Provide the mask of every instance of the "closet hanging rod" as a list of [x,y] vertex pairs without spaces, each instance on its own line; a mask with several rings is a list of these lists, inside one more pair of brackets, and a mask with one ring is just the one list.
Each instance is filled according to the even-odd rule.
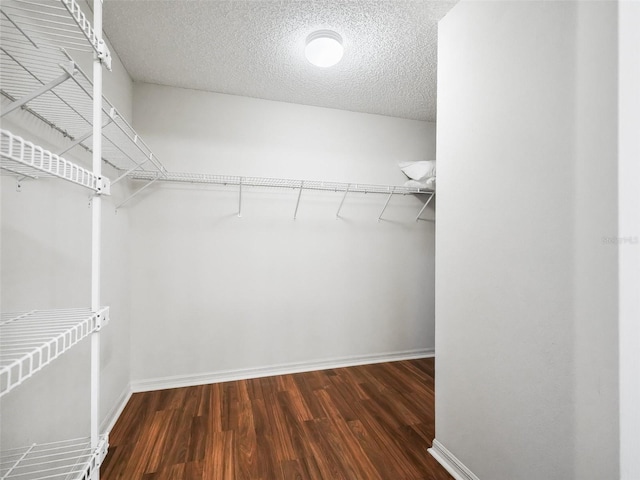
[[[248,187],[264,187],[294,189],[299,190],[302,184],[304,190],[358,193],[391,194],[396,195],[421,194],[432,194],[433,190],[415,187],[371,184],[338,182],[275,178],[219,175],[178,172],[167,172],[163,178],[158,178],[158,181],[200,184],[225,185]],[[129,177],[134,180],[149,181],[158,177],[154,172],[143,172],[133,171]]]

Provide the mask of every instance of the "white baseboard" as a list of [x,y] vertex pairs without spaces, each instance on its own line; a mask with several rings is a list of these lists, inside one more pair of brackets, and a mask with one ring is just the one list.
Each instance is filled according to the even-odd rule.
[[270,366],[245,369],[231,370],[191,375],[182,375],[142,380],[132,381],[130,389],[134,392],[141,392],[232,381],[320,370],[386,362],[432,357],[435,355],[433,349],[421,349],[406,351],[345,357],[296,363],[274,365]]
[[123,391],[120,396],[118,400],[112,408],[108,413],[102,422],[100,428],[100,432],[109,433],[113,428],[117,420],[120,416],[126,405],[131,397],[132,393],[133,393],[130,384],[128,384]]
[[428,451],[454,478],[456,480],[479,480],[479,478],[470,470],[436,439],[434,439],[432,446]]

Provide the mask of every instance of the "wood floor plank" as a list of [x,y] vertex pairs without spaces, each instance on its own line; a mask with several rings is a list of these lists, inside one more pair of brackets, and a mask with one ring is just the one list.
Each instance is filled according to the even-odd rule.
[[210,385],[209,401],[210,403],[208,419],[210,420],[209,429],[211,433],[223,431],[222,419],[223,417],[223,383]]
[[292,410],[295,414],[297,419],[302,422],[313,419],[314,417],[309,408],[297,384],[292,379],[290,385],[288,385],[289,389],[278,393],[279,397],[286,396],[290,403]]
[[128,479],[131,472],[126,468],[122,468],[127,466],[133,450],[133,445],[123,444],[118,446],[110,446],[108,454],[101,466],[102,478],[107,477],[113,480],[121,480]]
[[176,418],[180,414],[174,410],[158,410],[155,415],[151,427],[154,434],[154,440],[153,445],[147,457],[147,463],[145,467],[145,473],[150,473],[159,471],[160,467],[177,463],[183,463],[184,460],[179,457],[174,450],[176,444],[173,440],[173,435],[176,430]]
[[122,445],[126,443],[135,443],[138,435],[144,431],[139,428],[141,424],[145,424],[145,420],[156,411],[151,404],[152,395],[145,393],[138,393],[132,395],[110,434],[110,442],[115,445]]
[[[395,437],[397,428],[395,425],[390,425],[385,421],[387,418],[380,415],[380,407],[370,401],[362,402],[362,409],[360,413],[360,418],[364,427],[378,445],[382,446],[385,452],[388,462],[393,465],[400,475],[396,478],[411,479],[419,478],[420,474],[420,470],[406,455],[403,446],[398,445]],[[425,448],[425,455],[428,454]]]
[[189,447],[191,436],[191,430],[193,419],[193,411],[187,411],[175,410],[172,416],[166,431],[165,443],[162,449],[161,469],[167,469],[169,466],[186,463],[188,456]]
[[304,480],[308,479],[308,475],[303,469],[298,460],[290,460],[280,463],[281,473],[281,478],[284,480]]
[[312,379],[305,374],[294,374],[294,380],[303,399],[313,419],[324,418],[324,412],[313,393],[313,388],[311,387]]
[[222,407],[222,417],[221,422],[223,431],[234,431],[238,426],[238,382],[228,382],[223,384]]
[[187,451],[187,462],[198,462],[204,460],[206,449],[209,419],[207,415],[200,415],[192,417],[190,427]]
[[222,432],[214,432],[211,436],[210,448],[204,462],[203,473],[203,478],[214,480],[229,480],[234,479],[235,465],[233,447],[234,444],[233,439],[234,435],[232,431],[226,431]]
[[331,479],[350,480],[344,474],[340,460],[326,437],[327,425],[328,420],[325,418],[320,419],[316,419],[305,422],[305,427],[309,440],[309,444],[312,451],[312,456],[315,460],[322,479]]
[[282,412],[284,421],[288,427],[288,431],[292,446],[294,450],[294,455],[299,459],[314,455],[309,447],[307,435],[304,428],[305,419],[301,419],[297,414],[294,406],[294,402],[285,390],[278,393],[279,406]]
[[366,429],[360,420],[347,422],[349,427],[357,439],[360,446],[366,454],[368,458],[375,466],[381,477],[385,479],[402,478],[403,469],[394,462],[390,460],[388,455],[384,448],[384,445],[379,441]]
[[339,374],[330,378],[331,384],[330,388],[334,388],[345,401],[350,405],[355,406],[359,401],[368,399],[369,398],[356,381],[349,374],[349,369],[345,368],[339,370]]
[[257,463],[260,474],[259,479],[265,479],[276,478],[275,473],[275,466],[278,465],[275,452],[273,448],[272,436],[265,404],[263,398],[259,398],[251,402],[251,406],[254,418],[254,427],[256,434],[256,449]]
[[204,477],[204,461],[196,461],[194,462],[188,462],[185,466],[184,474],[182,480],[200,480],[207,477]]
[[357,404],[348,401],[345,395],[349,395],[337,385],[333,383],[322,390],[315,392],[318,393],[323,393],[322,397],[330,400],[331,404],[334,406],[335,410],[329,418],[333,418],[334,415],[338,415],[346,421],[354,420],[358,417],[356,408]]
[[[235,442],[235,469],[238,480],[243,479],[247,479],[258,478],[257,451],[256,433],[255,429],[253,412],[249,401],[245,401],[239,404],[238,426],[236,430]],[[240,398],[245,398],[242,394]]]
[[286,422],[278,401],[277,391],[274,391],[274,396],[269,398],[266,404],[266,409],[269,423],[271,427],[273,446],[277,458],[279,462],[290,460],[295,460],[296,456],[292,442],[289,427]]
[[349,429],[348,420],[341,415],[337,406],[331,406],[333,399],[326,390],[322,390],[315,393],[321,398],[322,403],[327,405],[327,409],[333,413],[329,417],[332,426],[332,430],[336,432],[334,446],[336,448],[343,451],[343,458],[346,454],[346,463],[353,465],[356,472],[356,476],[351,478],[361,478],[371,480],[382,480],[382,478],[362,447],[354,433]]
[[101,467],[102,480],[452,480],[451,476],[427,453],[434,436],[434,359],[422,359],[335,369],[133,394],[110,434],[110,450]]
[[140,434],[135,444],[132,445],[132,451],[123,469],[128,473],[121,478],[126,478],[128,474],[132,478],[142,478],[143,475],[148,474],[155,473],[156,469],[153,464],[158,457],[158,453],[156,445],[158,441],[162,441],[163,435],[161,431],[168,415],[172,415],[170,411],[155,411],[152,417],[148,418],[146,432]]

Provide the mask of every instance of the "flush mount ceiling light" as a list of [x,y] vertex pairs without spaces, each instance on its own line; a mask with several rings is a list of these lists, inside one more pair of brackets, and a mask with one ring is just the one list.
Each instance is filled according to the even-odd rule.
[[310,34],[307,38],[306,42],[305,55],[309,62],[316,66],[324,68],[332,66],[338,63],[342,58],[344,51],[342,43],[342,37],[336,32],[329,30],[320,30]]

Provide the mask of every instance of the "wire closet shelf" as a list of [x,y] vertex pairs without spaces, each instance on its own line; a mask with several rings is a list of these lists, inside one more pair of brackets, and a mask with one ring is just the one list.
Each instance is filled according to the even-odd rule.
[[119,204],[116,208],[120,207],[158,180],[183,183],[237,186],[239,194],[238,201],[238,216],[242,216],[242,187],[260,187],[286,189],[298,189],[297,204],[292,218],[296,219],[302,191],[307,190],[338,192],[342,192],[342,199],[336,213],[336,219],[340,218],[340,213],[348,193],[360,193],[383,194],[388,196],[377,221],[380,221],[393,195],[425,194],[430,195],[415,218],[416,222],[420,220],[421,215],[436,194],[434,189],[410,186],[400,186],[337,182],[310,180],[301,180],[277,178],[233,176],[223,175],[201,174],[181,172],[166,172],[162,178],[156,174],[140,171],[131,173],[130,177],[135,180],[143,180],[148,182],[128,198]]
[[[0,117],[21,109],[29,112],[66,137],[62,150],[51,152],[6,130],[0,130],[0,166],[2,171],[21,178],[57,177],[89,189],[96,194],[92,206],[92,253],[100,251],[100,214],[101,194],[108,194],[110,182],[101,176],[101,159],[126,172],[139,169],[163,170],[145,144],[101,92],[102,66],[111,67],[111,55],[101,36],[101,2],[95,4],[95,31],[75,0],[3,0],[0,4]],[[108,437],[99,435],[98,397],[99,393],[99,331],[109,320],[109,307],[99,306],[99,255],[92,255],[92,289],[91,308],[75,308],[60,310],[38,310],[0,315],[0,397],[13,390],[87,337],[91,336],[91,403],[90,438],[29,446],[24,448],[0,451],[0,479],[31,480],[42,479],[86,480],[95,479],[108,449]],[[68,150],[78,146],[94,154],[92,170],[66,159]],[[91,58],[97,87],[94,102],[93,83],[67,52]],[[94,152],[93,131],[99,132],[102,125],[109,125],[104,136],[97,133]]]
[[[61,155],[78,146],[90,152],[93,148],[92,134],[93,90],[92,81],[68,52],[73,50],[84,51],[90,46],[85,37],[95,38],[95,34],[82,14],[78,14],[79,22],[70,12],[80,10],[74,0],[48,0],[35,2],[23,0],[4,0],[0,6],[0,27],[2,31],[2,43],[0,47],[0,93],[3,98],[3,117],[20,108],[25,109],[68,138],[64,148],[54,153]],[[102,160],[123,173],[114,183],[135,170],[163,173],[164,168],[148,146],[108,99],[102,96],[102,122],[103,130]],[[99,53],[101,47],[108,52],[101,42],[97,47],[87,49]]]
[[162,177],[146,172],[132,172],[130,177],[135,180],[142,180],[151,181],[157,178],[164,181],[203,184],[278,188],[297,189],[339,192],[389,194],[432,194],[433,190],[415,187],[403,186],[380,185],[361,183],[353,183],[307,180],[260,177],[238,176],[204,174],[180,172],[168,172]]
[[4,480],[26,480],[39,479],[62,480],[91,480],[105,458],[108,448],[108,436],[100,437],[97,448],[92,448],[90,439],[84,438],[61,442],[42,444],[6,451],[0,455],[0,478]]
[[3,37],[8,38],[18,33],[38,49],[39,42],[50,43],[53,39],[56,44],[67,49],[88,52],[95,52],[105,65],[111,70],[111,55],[104,41],[98,38],[89,21],[75,0],[2,0],[2,17],[12,25],[15,29],[3,30]]
[[2,314],[0,321],[0,397],[12,390],[85,338],[108,322],[109,308],[104,306],[96,312],[84,308],[49,310],[35,310],[27,312]]
[[97,193],[109,194],[109,183],[107,178],[97,176],[90,171],[10,132],[0,128],[0,168],[17,176],[35,179],[42,177],[56,177],[87,188]]

